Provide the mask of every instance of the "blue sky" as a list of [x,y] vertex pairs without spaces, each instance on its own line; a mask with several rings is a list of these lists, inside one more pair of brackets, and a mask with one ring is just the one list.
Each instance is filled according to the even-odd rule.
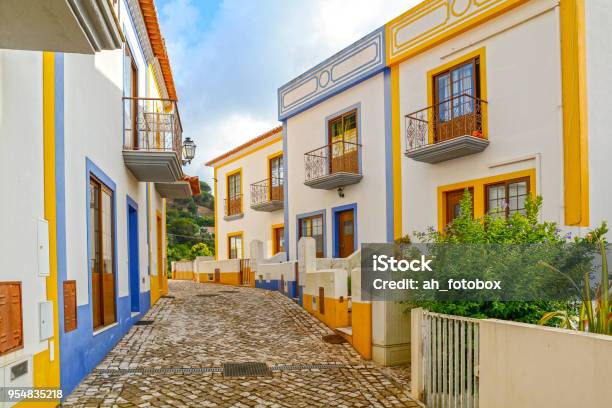
[[278,125],[277,119],[276,94],[278,87],[415,5],[419,0],[156,0],[156,6],[169,54],[178,95],[185,136],[192,137],[198,146],[197,155],[186,172],[212,183],[212,170],[203,166],[204,162]]

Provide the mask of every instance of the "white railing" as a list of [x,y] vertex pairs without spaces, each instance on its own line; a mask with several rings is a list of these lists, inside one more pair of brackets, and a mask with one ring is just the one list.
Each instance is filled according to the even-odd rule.
[[434,313],[421,309],[412,309],[413,338],[414,345],[418,357],[411,362],[414,366],[413,391],[429,408],[445,407],[477,408],[479,404],[479,338],[480,320]]

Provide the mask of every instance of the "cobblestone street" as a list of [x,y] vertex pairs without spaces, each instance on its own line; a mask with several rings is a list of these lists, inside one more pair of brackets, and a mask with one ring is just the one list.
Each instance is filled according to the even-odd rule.
[[[63,406],[70,407],[256,407],[260,406],[295,407],[331,406],[336,407],[417,407],[410,398],[406,382],[389,375],[389,371],[362,360],[349,344],[327,344],[321,337],[332,332],[297,305],[279,293],[247,288],[197,283],[186,281],[170,281],[170,297],[162,298],[142,319],[154,321],[149,325],[134,326],[113,350],[67,399]],[[266,375],[255,377],[229,377],[223,375],[223,363],[264,362],[270,369]]]

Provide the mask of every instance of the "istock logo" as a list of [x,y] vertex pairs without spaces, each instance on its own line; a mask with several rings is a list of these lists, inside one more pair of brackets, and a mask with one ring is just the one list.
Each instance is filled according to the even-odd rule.
[[432,271],[431,267],[429,265],[432,261],[432,259],[428,259],[422,254],[420,259],[407,260],[403,259],[398,260],[393,257],[390,257],[386,255],[373,255],[373,271],[378,271],[383,272],[390,271],[394,272],[398,271],[402,272],[411,271],[415,272]]

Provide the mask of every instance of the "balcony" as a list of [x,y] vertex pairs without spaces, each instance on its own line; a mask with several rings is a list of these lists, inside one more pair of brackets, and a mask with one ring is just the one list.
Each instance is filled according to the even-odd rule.
[[242,194],[238,194],[227,198],[224,201],[224,220],[229,221],[236,219],[242,218],[243,216],[242,204],[243,196]]
[[123,38],[117,17],[119,4],[118,0],[107,1],[91,0],[65,0],[61,1],[39,0],[1,0],[0,5],[0,48],[91,54],[98,51],[120,49],[122,45]]
[[433,164],[481,152],[489,145],[489,141],[483,136],[483,118],[486,114],[487,102],[466,94],[462,94],[413,113],[406,115],[406,148],[405,155],[413,160]]
[[360,162],[361,150],[361,145],[356,143],[345,141],[337,141],[330,144],[306,153],[304,157],[305,161],[305,179],[304,184],[312,188],[329,190],[358,183],[362,178]]
[[283,209],[284,203],[284,193],[283,178],[269,178],[264,180],[251,184],[250,197],[251,199],[250,206],[252,210],[270,212]]
[[123,155],[125,163],[139,181],[164,183],[180,181],[183,177],[182,166],[182,128],[178,111],[176,101],[167,99],[139,98],[124,97],[123,101],[124,107],[124,140]]

